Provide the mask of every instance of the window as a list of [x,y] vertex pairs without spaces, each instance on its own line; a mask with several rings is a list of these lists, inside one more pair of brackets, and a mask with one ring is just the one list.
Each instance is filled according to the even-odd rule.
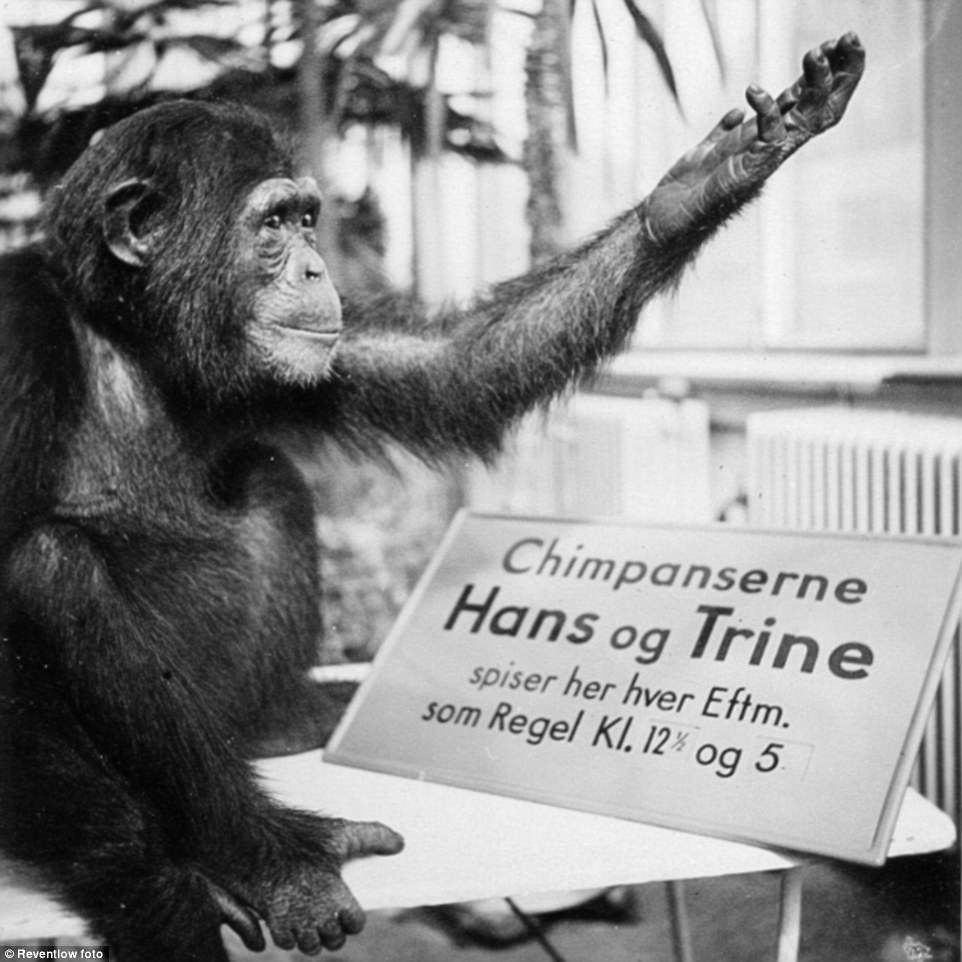
[[594,188],[575,192],[582,204],[572,219],[581,233],[601,208],[609,215],[649,189],[676,156],[702,136],[732,104],[743,103],[744,86],[754,78],[776,94],[799,73],[801,53],[825,39],[855,28],[868,50],[868,69],[841,125],[802,150],[773,178],[763,197],[704,251],[678,294],[647,311],[638,335],[638,346],[686,349],[869,351],[890,352],[949,351],[962,340],[954,331],[955,277],[962,272],[962,252],[954,235],[962,178],[950,166],[957,99],[950,93],[959,74],[960,16],[954,3],[917,0],[807,0],[803,3],[764,3],[759,0],[719,0],[715,5],[726,69],[721,76],[699,0],[665,0],[641,5],[660,23],[678,82],[682,111],[671,102],[649,50],[631,43],[609,51],[609,97],[605,103],[599,69],[589,70],[594,45],[589,24],[577,24],[581,150],[576,176]]

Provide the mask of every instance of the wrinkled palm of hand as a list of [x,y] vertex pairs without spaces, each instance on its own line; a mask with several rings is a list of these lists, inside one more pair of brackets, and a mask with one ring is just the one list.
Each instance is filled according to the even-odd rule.
[[712,226],[759,189],[766,179],[793,153],[808,140],[839,122],[864,70],[865,52],[854,32],[836,40],[827,41],[804,55],[802,76],[776,99],[755,84],[749,87],[745,96],[756,115],[745,121],[743,110],[735,109],[726,114],[705,139],[677,161],[642,205],[641,215],[651,238],[661,242]]

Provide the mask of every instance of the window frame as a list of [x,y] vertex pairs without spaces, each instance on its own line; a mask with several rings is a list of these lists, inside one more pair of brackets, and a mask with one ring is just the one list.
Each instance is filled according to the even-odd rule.
[[[953,2],[938,13],[930,3],[925,5],[925,29],[931,39],[925,62],[924,117],[924,307],[927,337],[927,353],[931,356],[959,355],[962,350],[962,229],[962,106],[957,95],[962,77],[962,9]],[[962,375],[962,358],[957,358],[958,372]],[[938,23],[934,22],[939,13],[945,16]]]
[[924,337],[921,347],[894,350],[881,348],[798,348],[771,346],[741,349],[695,348],[647,344],[614,359],[602,383],[602,390],[646,390],[654,387],[676,394],[681,389],[730,397],[746,392],[757,398],[763,393],[800,400],[844,400],[881,398],[893,402],[938,409],[958,405],[956,385],[962,381],[962,106],[957,95],[962,82],[962,5],[951,3],[939,10],[926,3],[923,24],[928,41],[923,72],[923,279],[922,302]]

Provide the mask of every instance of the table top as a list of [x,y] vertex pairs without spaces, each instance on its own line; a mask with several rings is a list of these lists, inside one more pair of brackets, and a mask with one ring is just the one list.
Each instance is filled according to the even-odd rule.
[[[319,751],[259,762],[257,768],[267,789],[280,801],[333,816],[381,820],[405,835],[406,848],[400,855],[365,859],[346,865],[345,879],[366,909],[395,908],[676,879],[708,877],[792,868],[818,858],[515,799],[326,763]],[[0,940],[81,935],[83,924],[30,886],[23,873],[0,861]],[[935,851],[952,846],[957,832],[951,818],[910,789],[906,794],[889,851],[891,857]]]

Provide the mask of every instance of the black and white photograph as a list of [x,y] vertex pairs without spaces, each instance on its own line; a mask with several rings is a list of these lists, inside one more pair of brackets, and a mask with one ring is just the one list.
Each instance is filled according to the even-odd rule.
[[0,0],[0,952],[2,959],[122,962],[449,962],[962,962],[962,0]]

